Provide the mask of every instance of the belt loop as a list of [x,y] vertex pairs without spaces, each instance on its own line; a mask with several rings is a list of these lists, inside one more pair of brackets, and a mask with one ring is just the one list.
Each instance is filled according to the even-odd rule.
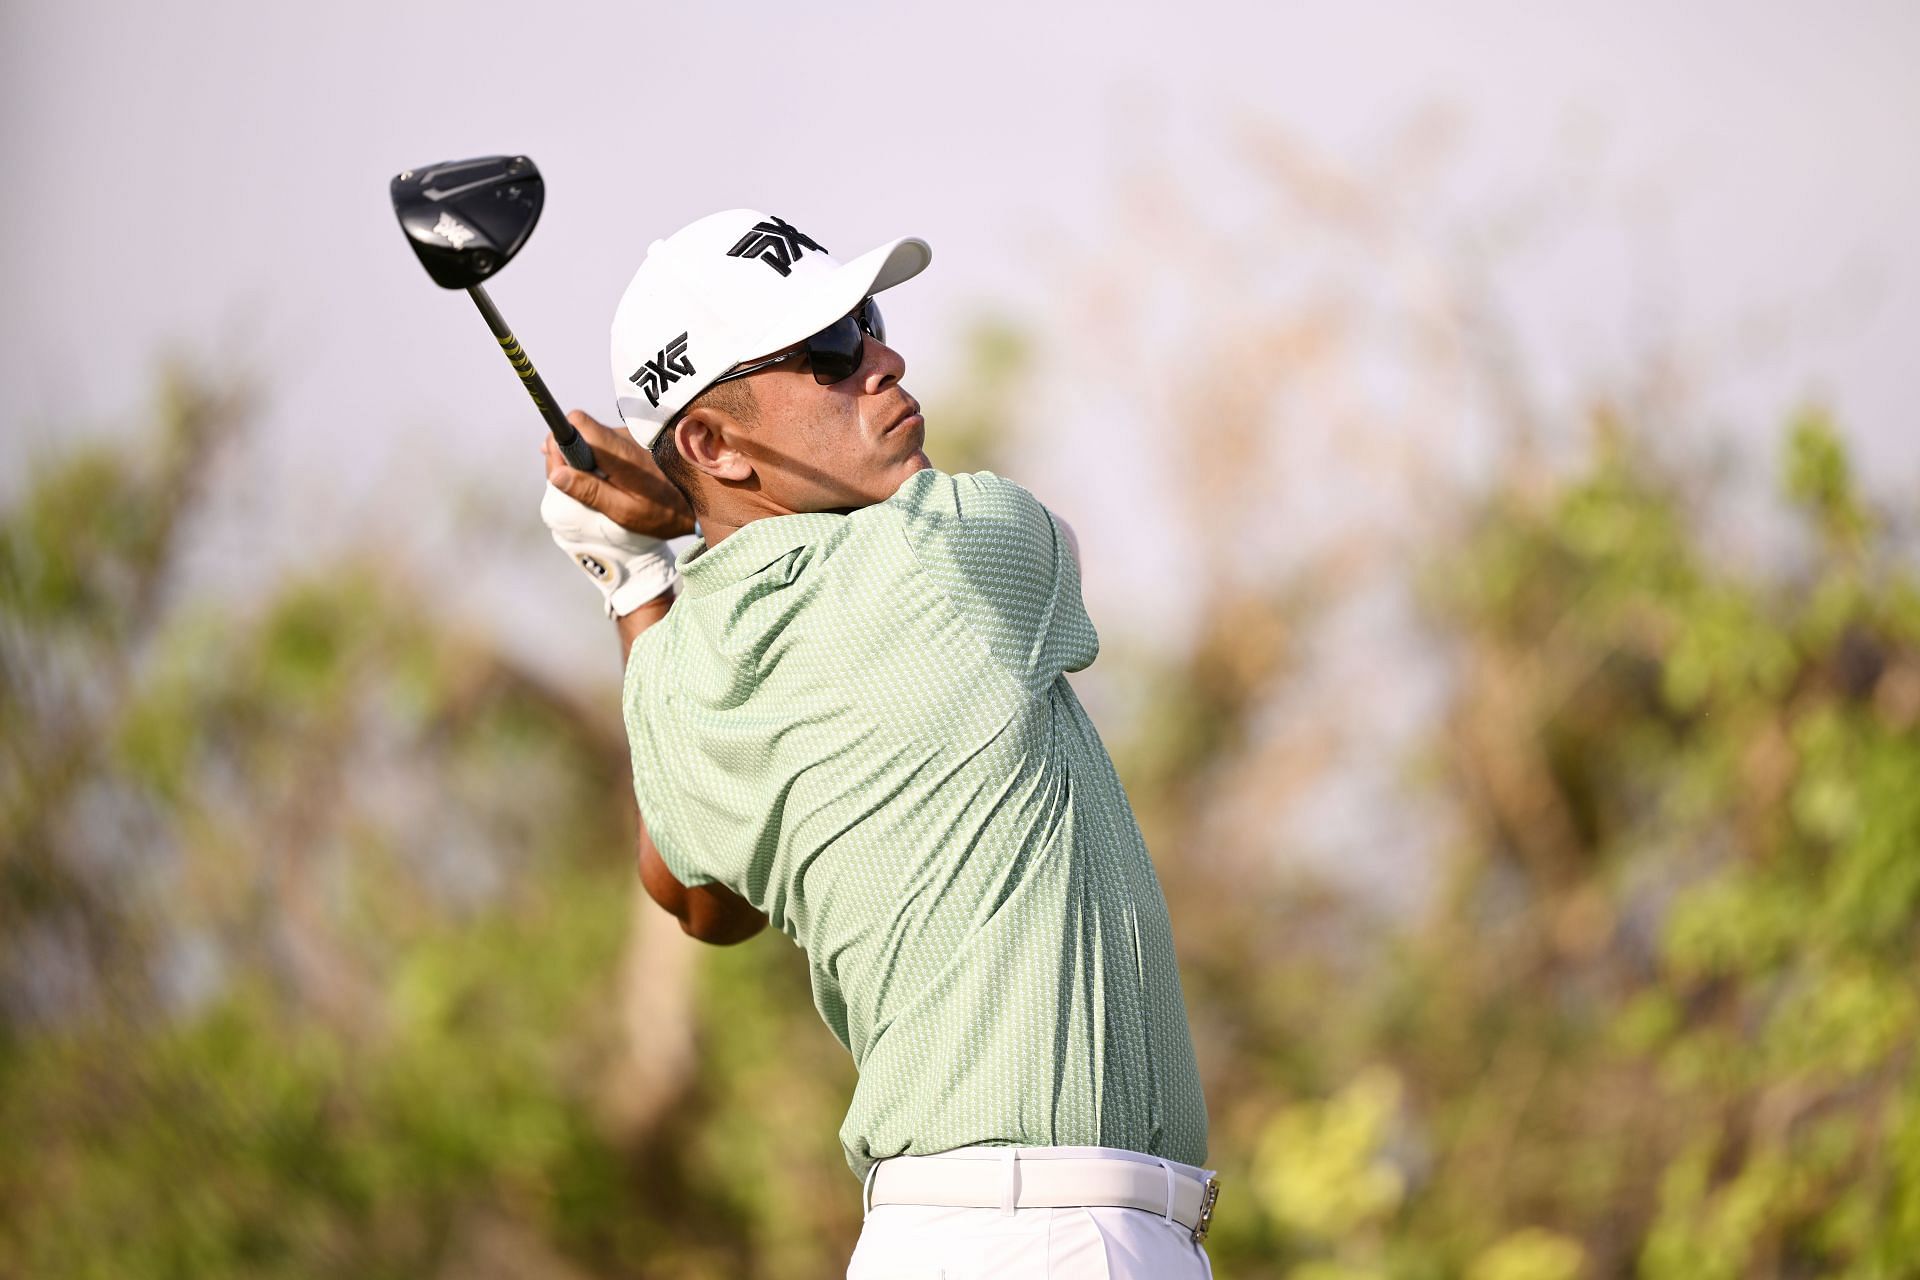
[[1170,1164],[1164,1159],[1156,1159],[1164,1173],[1166,1181],[1166,1200],[1165,1221],[1169,1226],[1174,1225],[1175,1193],[1175,1176]]
[[1005,1216],[1014,1216],[1018,1205],[1019,1183],[1018,1160],[1018,1148],[1013,1146],[1004,1147],[1003,1163],[1005,1175],[1000,1213]]
[[863,1219],[863,1224],[870,1213],[872,1188],[881,1160],[874,1160],[870,1165],[863,1183],[862,1205]]

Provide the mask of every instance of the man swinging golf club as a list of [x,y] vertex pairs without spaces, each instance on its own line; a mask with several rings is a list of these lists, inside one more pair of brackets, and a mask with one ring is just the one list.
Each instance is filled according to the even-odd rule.
[[[923,452],[924,424],[873,297],[929,265],[925,241],[901,238],[843,264],[786,220],[734,209],[701,219],[651,246],[613,316],[612,367],[624,432],[572,414],[601,464],[597,476],[570,469],[549,441],[544,513],[557,541],[603,590],[628,654],[623,697],[640,816],[639,871],[648,894],[705,942],[739,942],[771,922],[806,950],[817,1009],[860,1072],[840,1137],[867,1211],[848,1277],[1209,1276],[1203,1245],[1217,1184],[1205,1168],[1207,1124],[1163,897],[1123,787],[1065,676],[1096,656],[1072,532],[1023,488],[991,473],[946,475]],[[659,540],[694,531],[703,536],[673,563]]]

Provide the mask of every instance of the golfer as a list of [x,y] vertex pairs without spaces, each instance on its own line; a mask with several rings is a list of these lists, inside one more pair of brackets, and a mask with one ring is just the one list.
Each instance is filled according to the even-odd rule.
[[[1140,832],[1104,746],[1065,677],[1096,658],[1073,533],[1022,487],[992,473],[944,474],[923,451],[925,425],[875,298],[929,265],[927,243],[904,237],[844,263],[791,223],[752,209],[704,217],[651,246],[613,316],[612,367],[624,432],[572,414],[601,463],[595,476],[569,469],[549,444],[543,513],[558,542],[603,590],[627,652],[623,702],[641,823],[638,867],[646,891],[697,939],[730,944],[773,924],[807,952],[815,1006],[860,1073],[840,1136],[866,1211],[850,1277],[1205,1277],[1211,1270],[1202,1246],[1218,1185],[1206,1168],[1207,1123],[1164,900]],[[673,561],[659,540],[695,531],[702,535]]]

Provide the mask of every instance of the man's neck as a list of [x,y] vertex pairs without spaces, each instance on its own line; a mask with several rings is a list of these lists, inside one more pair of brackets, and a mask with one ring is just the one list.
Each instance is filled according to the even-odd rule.
[[763,519],[796,513],[778,509],[763,509],[758,503],[736,501],[728,504],[716,504],[707,512],[699,516],[699,527],[707,547],[711,549],[749,523]]
[[876,503],[867,503],[832,509],[814,509],[806,512],[789,510],[773,505],[758,490],[732,490],[727,493],[728,502],[715,502],[709,499],[709,508],[698,515],[699,528],[707,547],[711,549],[749,523],[770,518],[802,514],[823,514],[846,515]]
[[707,547],[712,549],[742,526],[715,522],[711,522],[704,517],[699,520],[699,529]]

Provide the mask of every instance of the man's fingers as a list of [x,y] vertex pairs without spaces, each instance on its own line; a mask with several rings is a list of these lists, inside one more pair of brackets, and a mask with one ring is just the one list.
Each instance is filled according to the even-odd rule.
[[[574,410],[567,417],[594,450],[598,467],[615,488],[668,511],[685,513],[687,525],[691,529],[691,514],[684,498],[655,464],[649,452],[623,427],[609,427],[598,422],[582,410]],[[650,517],[658,520],[657,512]]]
[[568,496],[585,505],[599,510],[606,499],[605,487],[596,477],[573,469],[563,462],[556,468],[550,465],[548,471],[548,482]]
[[643,493],[658,503],[678,506],[678,492],[660,471],[651,454],[644,450],[629,429],[602,425],[577,409],[578,422],[569,414],[568,419],[593,448],[593,458],[614,484],[635,493]]
[[551,484],[569,497],[606,516],[616,523],[637,533],[665,537],[676,536],[687,530],[662,528],[663,521],[670,522],[670,517],[657,506],[624,491],[620,487],[597,476],[573,469],[562,461],[558,466],[549,468],[548,479]]
[[624,524],[622,513],[630,514],[635,503],[618,488],[594,474],[579,471],[568,464],[556,447],[543,450],[548,482],[568,496]]
[[564,488],[559,479],[562,474],[572,470],[549,435],[542,445],[543,458],[547,479],[558,487]]
[[613,427],[600,423],[584,411],[576,409],[567,415],[567,419],[598,454],[604,450],[623,457],[632,457],[644,453],[633,440],[631,434],[623,427]]
[[591,429],[603,431],[610,429],[600,423],[584,410],[575,409],[568,412],[566,416],[568,422],[583,433]]
[[581,410],[573,410],[567,418],[594,451],[599,471],[590,475],[571,468],[550,439],[541,446],[548,479],[556,489],[635,532],[658,537],[672,537],[693,531],[693,517],[684,497],[670,484],[626,429],[603,425]]
[[568,419],[595,450],[597,460],[610,477],[630,488],[640,476],[661,480],[661,474],[648,453],[626,428],[605,426],[580,409],[568,414]]

